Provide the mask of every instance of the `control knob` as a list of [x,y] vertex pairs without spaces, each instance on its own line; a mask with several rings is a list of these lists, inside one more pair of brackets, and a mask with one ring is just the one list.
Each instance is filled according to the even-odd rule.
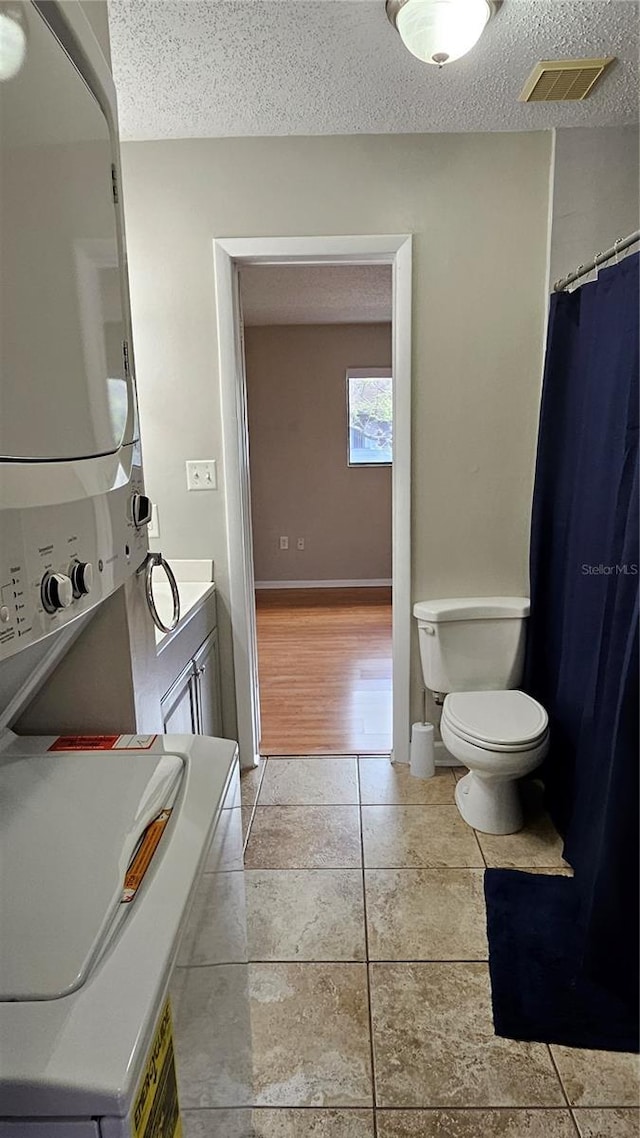
[[77,561],[70,566],[69,573],[73,590],[73,594],[76,599],[89,594],[93,585],[93,566],[90,562],[85,563]]
[[41,580],[41,597],[44,609],[50,614],[68,608],[73,600],[73,586],[70,577],[61,573],[47,572]]
[[152,503],[150,497],[137,493],[133,493],[131,501],[131,505],[132,519],[137,529],[149,523],[152,517]]

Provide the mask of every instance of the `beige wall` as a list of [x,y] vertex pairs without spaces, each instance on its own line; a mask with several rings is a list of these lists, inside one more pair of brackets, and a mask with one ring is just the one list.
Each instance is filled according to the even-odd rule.
[[[245,335],[255,576],[257,581],[390,579],[391,575],[391,467],[348,467],[347,459],[346,368],[391,367],[391,326],[387,324],[354,325],[301,325],[246,328]],[[289,536],[289,550],[279,550],[279,535]],[[304,552],[295,547],[298,536],[305,538]]]
[[[545,306],[550,133],[522,133],[195,140],[124,144],[124,189],[146,478],[150,494],[160,504],[161,546],[168,557],[215,558],[220,599],[222,656],[228,666],[224,678],[225,730],[230,731],[231,680],[224,484],[217,493],[186,493],[184,459],[222,456],[212,245],[215,236],[414,233],[413,317],[412,597],[520,592],[528,589],[528,535],[540,383],[543,318]],[[420,706],[420,669],[415,649],[412,668],[414,717]]]
[[637,125],[623,127],[562,129],[556,132],[551,256],[551,283],[590,260],[597,253],[611,247],[618,237],[623,237],[636,230],[640,224],[639,181],[639,134]]

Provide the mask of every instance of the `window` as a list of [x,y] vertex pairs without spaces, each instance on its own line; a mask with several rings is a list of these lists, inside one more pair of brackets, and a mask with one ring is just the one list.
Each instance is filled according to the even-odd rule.
[[392,461],[392,380],[390,369],[348,369],[347,375],[348,445],[348,465],[390,465]]

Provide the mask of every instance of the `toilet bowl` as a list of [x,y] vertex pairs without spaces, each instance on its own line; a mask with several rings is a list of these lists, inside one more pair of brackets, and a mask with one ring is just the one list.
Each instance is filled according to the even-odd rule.
[[469,773],[457,783],[455,797],[460,814],[469,825],[482,832],[499,835],[513,833],[522,828],[523,818],[516,781],[532,771],[545,759],[549,744],[548,716],[545,710],[536,700],[519,690],[460,691],[447,695],[444,701],[441,723],[442,739],[449,753],[469,768]]

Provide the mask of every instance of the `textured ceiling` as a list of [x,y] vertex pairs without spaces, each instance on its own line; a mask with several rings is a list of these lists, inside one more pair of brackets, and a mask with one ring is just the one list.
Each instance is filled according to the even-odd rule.
[[[384,0],[109,0],[113,62],[123,139],[152,139],[208,137],[549,129],[555,126],[599,126],[636,122],[638,99],[638,4],[630,0],[506,0],[471,54],[441,70],[416,60],[406,49],[385,15]],[[516,99],[534,63],[540,59],[615,55],[619,59],[585,103],[519,104]]]
[[390,322],[392,317],[392,288],[391,269],[387,266],[249,266],[241,270],[240,281],[244,321],[245,325],[360,323],[378,322]]

